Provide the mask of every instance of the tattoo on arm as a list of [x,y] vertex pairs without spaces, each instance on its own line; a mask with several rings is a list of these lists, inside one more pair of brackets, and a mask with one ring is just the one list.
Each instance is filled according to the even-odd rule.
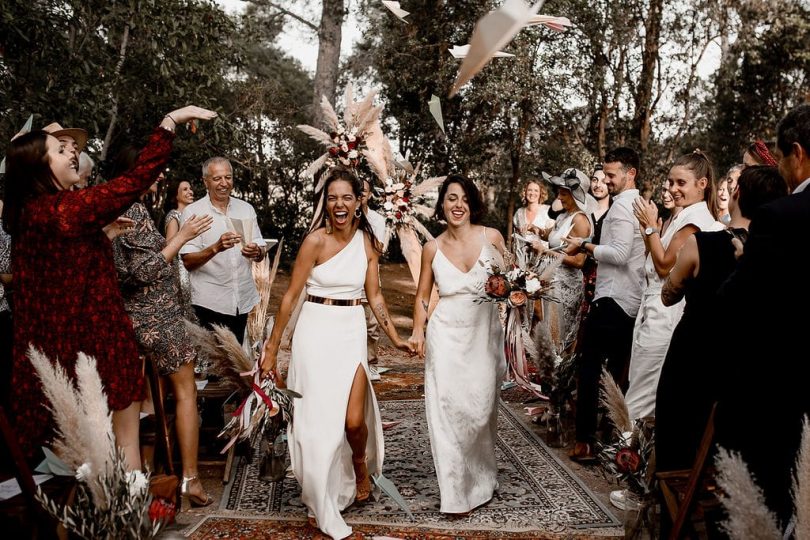
[[383,302],[379,302],[376,307],[376,310],[379,317],[379,321],[381,325],[385,328],[389,327],[389,322],[386,313],[385,305]]
[[426,314],[428,312],[429,308],[429,304],[425,300],[421,300],[421,304]]
[[672,281],[668,276],[662,288],[662,301],[667,307],[675,304],[682,299],[685,293],[683,286],[676,286]]

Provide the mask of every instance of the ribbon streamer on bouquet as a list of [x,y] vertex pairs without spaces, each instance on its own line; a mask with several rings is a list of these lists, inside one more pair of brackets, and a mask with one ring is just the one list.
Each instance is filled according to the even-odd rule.
[[529,373],[527,357],[523,342],[522,322],[521,307],[509,307],[507,314],[505,344],[505,355],[507,363],[507,377],[514,382],[521,388],[541,399],[547,400],[550,398],[542,393],[540,385],[534,383],[529,380]]

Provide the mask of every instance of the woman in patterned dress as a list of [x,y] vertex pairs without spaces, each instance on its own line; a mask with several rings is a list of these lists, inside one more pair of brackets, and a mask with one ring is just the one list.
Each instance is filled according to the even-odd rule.
[[112,413],[113,428],[118,446],[123,447],[130,469],[140,469],[138,434],[140,401],[143,397],[142,365],[131,324],[124,309],[113,260],[111,243],[101,228],[112,222],[150,186],[165,167],[170,155],[176,125],[196,118],[207,119],[215,117],[216,113],[190,105],[165,116],[138,157],[136,166],[124,175],[104,184],[76,191],[69,189],[79,181],[77,159],[69,154],[56,138],[42,131],[35,131],[16,138],[8,148],[3,226],[12,237],[12,268],[15,279],[15,303],[12,394],[11,398],[15,427],[25,452],[31,460],[52,433],[53,422],[38,379],[26,355],[29,345],[39,348],[54,362],[58,362],[73,378],[78,353],[83,352],[95,358]]
[[[132,322],[140,352],[143,356],[154,360],[160,376],[168,376],[172,384],[176,403],[176,428],[183,470],[182,493],[196,506],[206,506],[214,501],[207,495],[198,478],[197,463],[199,428],[194,375],[194,362],[196,355],[187,332],[180,299],[177,254],[184,244],[210,228],[213,217],[191,215],[169,242],[158,230],[143,202],[136,202],[125,212],[124,217],[131,219],[135,225],[132,230],[116,237],[113,243],[113,254],[126,310]],[[118,154],[113,173],[118,173],[131,169],[137,154],[135,147],[126,147]],[[162,173],[147,192],[155,195]]]
[[[190,182],[183,180],[171,182],[167,190],[167,197],[164,206],[164,212],[163,233],[167,241],[171,241],[180,229],[182,212],[188,204],[194,203],[194,194]],[[184,316],[193,322],[197,322],[191,303],[191,287],[189,275],[178,254],[177,259],[177,266],[179,275],[180,293],[180,299],[184,312]]]

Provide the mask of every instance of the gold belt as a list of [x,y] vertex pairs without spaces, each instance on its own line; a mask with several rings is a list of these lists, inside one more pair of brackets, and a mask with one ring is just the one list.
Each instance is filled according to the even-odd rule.
[[356,306],[361,305],[362,299],[335,299],[316,296],[307,294],[306,301],[316,303],[327,305],[338,306]]

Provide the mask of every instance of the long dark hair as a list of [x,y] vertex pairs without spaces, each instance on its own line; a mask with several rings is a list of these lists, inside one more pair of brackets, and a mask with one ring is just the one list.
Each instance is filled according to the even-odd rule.
[[324,184],[322,193],[323,201],[322,216],[318,224],[318,228],[325,227],[328,216],[326,209],[326,199],[330,185],[337,181],[344,181],[350,184],[354,195],[357,199],[357,208],[361,210],[359,220],[359,228],[365,232],[369,237],[375,250],[380,254],[382,253],[382,246],[365,214],[362,210],[361,199],[363,192],[363,183],[353,171],[341,166],[336,166],[328,172],[327,178]]
[[160,227],[161,231],[166,231],[166,218],[171,210],[174,210],[178,208],[178,203],[177,198],[181,182],[186,182],[191,183],[187,180],[181,179],[172,179],[168,185],[165,195],[165,200],[163,206],[163,212]]
[[2,213],[3,229],[13,237],[18,235],[22,211],[27,202],[43,195],[58,193],[59,189],[52,173],[47,153],[47,132],[37,130],[20,136],[12,141],[6,153],[6,164],[4,204]]
[[448,176],[440,187],[434,215],[437,219],[446,221],[446,217],[444,213],[443,206],[444,199],[451,184],[455,183],[460,185],[465,194],[470,211],[470,223],[479,225],[486,213],[486,207],[479,189],[471,180],[461,175],[453,174]]
[[[109,175],[109,179],[117,178],[123,175],[132,169],[136,163],[141,150],[133,145],[126,143],[118,152],[111,165]],[[160,222],[154,196],[147,192],[145,197],[142,201],[152,219],[156,224]]]

